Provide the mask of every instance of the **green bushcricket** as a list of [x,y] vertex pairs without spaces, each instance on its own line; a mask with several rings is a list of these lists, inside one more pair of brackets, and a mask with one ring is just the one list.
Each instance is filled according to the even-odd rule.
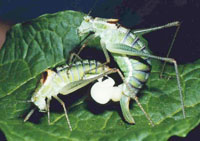
[[[151,67],[151,59],[155,59],[160,60],[174,64],[174,68],[176,73],[177,85],[179,91],[181,104],[182,108],[183,116],[185,118],[184,104],[183,100],[182,89],[180,82],[179,74],[177,64],[175,60],[171,58],[165,57],[161,57],[150,54],[143,40],[142,35],[161,29],[176,26],[178,31],[180,24],[178,21],[173,22],[165,25],[147,29],[137,30],[132,31],[118,24],[118,20],[116,19],[94,18],[89,15],[85,16],[83,21],[78,29],[78,34],[81,36],[91,35],[87,42],[92,38],[100,37],[100,44],[106,58],[106,62],[101,65],[106,64],[110,62],[110,57],[109,59],[108,51],[109,51],[118,65],[124,75],[123,81],[124,81],[122,88],[123,90],[123,95],[120,100],[121,109],[124,117],[127,122],[133,124],[135,122],[129,110],[129,103],[131,98],[135,100],[147,118],[150,122],[153,127],[154,125],[149,115],[145,111],[138,100],[137,94],[144,84],[148,79],[150,73]],[[177,32],[176,32],[170,48],[170,51],[176,36]],[[85,47],[84,45],[79,52]]]
[[[94,60],[82,60],[84,61],[79,61],[70,65],[71,66],[66,65],[62,67],[57,67],[55,72],[54,70],[48,69],[44,72],[39,84],[32,96],[30,102],[34,103],[38,108],[39,108],[40,112],[47,112],[48,116],[48,123],[51,124],[50,121],[50,102],[52,98],[55,98],[63,107],[68,124],[71,131],[72,131],[72,129],[65,105],[63,101],[57,96],[58,94],[67,95],[73,92],[102,77],[105,75],[116,72],[120,72],[119,71],[118,69],[112,69],[104,65],[103,66],[98,62]],[[27,115],[24,120],[25,123],[30,117],[33,113],[35,109],[32,109]],[[91,69],[94,68],[96,69]]]

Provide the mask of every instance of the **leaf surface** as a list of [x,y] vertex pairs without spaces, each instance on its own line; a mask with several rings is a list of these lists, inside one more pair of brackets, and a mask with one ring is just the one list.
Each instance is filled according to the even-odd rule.
[[200,60],[190,64],[179,66],[179,69],[183,90],[186,114],[186,119],[183,118],[178,90],[173,66],[167,65],[165,73],[166,78],[160,79],[159,75],[163,63],[154,60],[152,64],[152,71],[148,81],[139,94],[139,100],[156,125],[155,127],[151,127],[144,115],[134,101],[130,105],[131,112],[136,122],[136,125],[130,125],[124,122],[120,109],[119,104],[110,103],[106,105],[99,105],[92,101],[91,98],[84,99],[84,98],[78,99],[76,95],[83,95],[87,93],[89,86],[68,96],[62,96],[68,107],[68,111],[73,130],[74,131],[70,132],[61,106],[53,100],[51,107],[51,117],[52,125],[48,125],[47,120],[47,114],[36,113],[31,120],[25,123],[23,121],[24,115],[26,115],[31,108],[29,103],[22,102],[31,98],[31,95],[36,87],[41,73],[48,68],[52,68],[61,64],[68,60],[70,52],[78,46],[81,40],[77,33],[77,28],[83,19],[84,14],[79,12],[71,11],[65,11],[54,14],[45,15],[26,23],[14,25],[8,33],[6,41],[0,53],[0,128],[8,140],[69,140],[121,140],[125,141],[132,140],[152,141],[159,140],[166,140],[173,135],[184,136],[192,129],[200,123],[200,104],[199,86],[200,82],[199,78]]

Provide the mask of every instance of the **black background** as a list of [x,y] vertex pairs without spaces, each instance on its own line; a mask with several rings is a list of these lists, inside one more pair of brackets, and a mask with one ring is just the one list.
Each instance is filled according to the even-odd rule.
[[[199,16],[200,10],[200,1],[196,0],[98,0],[94,6],[95,0],[67,0],[53,1],[42,0],[44,1],[26,0],[17,1],[11,0],[0,0],[0,20],[6,21],[10,23],[14,23],[26,21],[33,18],[46,13],[53,13],[58,11],[67,10],[74,10],[81,11],[87,13],[92,9],[91,15],[95,17],[113,18],[117,18],[120,20],[120,24],[128,28],[132,29],[147,28],[162,25],[170,22],[177,21],[181,21],[181,27],[176,39],[174,46],[171,53],[170,57],[176,59],[179,64],[184,64],[192,62],[200,58],[200,38],[199,33],[200,29],[199,26],[200,20]],[[148,34],[144,36],[148,41],[150,49],[155,55],[160,56],[166,56],[169,46],[172,40],[172,36],[175,31],[175,28],[171,28],[158,31]],[[175,137],[171,137],[169,140],[173,141],[178,140],[198,140],[198,136],[200,139],[200,126],[198,126],[188,134],[186,138]]]

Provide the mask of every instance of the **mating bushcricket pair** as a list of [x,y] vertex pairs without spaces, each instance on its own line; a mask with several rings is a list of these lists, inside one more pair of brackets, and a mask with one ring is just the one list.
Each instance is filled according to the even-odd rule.
[[[133,118],[129,110],[129,103],[131,99],[134,99],[149,121],[154,127],[154,125],[151,119],[140,104],[136,95],[148,79],[150,73],[151,67],[151,63],[150,59],[156,59],[171,63],[173,63],[175,69],[177,82],[177,86],[179,90],[180,97],[183,115],[185,119],[184,102],[183,104],[182,88],[180,84],[180,81],[177,64],[175,60],[171,58],[165,57],[161,57],[150,54],[146,47],[144,41],[140,39],[142,35],[153,31],[165,28],[176,26],[178,32],[179,26],[179,22],[173,22],[162,26],[146,29],[140,30],[136,30],[132,31],[119,25],[117,19],[113,19],[93,18],[90,16],[85,16],[81,24],[77,30],[79,36],[81,37],[90,34],[91,38],[100,37],[100,44],[106,58],[106,62],[101,64],[95,61],[87,61],[72,63],[72,65],[66,66],[61,68],[57,68],[55,72],[49,69],[46,71],[47,75],[41,79],[42,81],[40,85],[36,90],[31,99],[31,101],[38,107],[40,111],[47,111],[48,115],[48,120],[50,124],[50,119],[49,104],[52,97],[58,100],[63,106],[68,123],[70,129],[72,130],[64,103],[61,99],[56,96],[60,93],[60,94],[66,95],[88,84],[93,81],[98,79],[108,74],[116,72],[122,77],[123,83],[119,86],[113,87],[114,83],[110,79],[105,82],[110,84],[106,93],[111,92],[115,92],[118,94],[112,97],[110,93],[109,97],[103,103],[100,99],[102,98],[104,100],[105,95],[97,96],[98,86],[105,86],[101,80],[95,84],[92,88],[92,94],[94,99],[98,102],[103,104],[111,99],[115,101],[120,101],[120,104],[124,118],[128,123],[135,123]],[[117,63],[122,73],[117,69],[112,69],[106,66],[110,61],[108,53],[109,51]],[[32,109],[25,119],[26,122],[33,112]],[[174,40],[173,40],[170,48],[172,47]],[[175,39],[177,31],[174,36]],[[116,96],[116,99],[112,98]]]

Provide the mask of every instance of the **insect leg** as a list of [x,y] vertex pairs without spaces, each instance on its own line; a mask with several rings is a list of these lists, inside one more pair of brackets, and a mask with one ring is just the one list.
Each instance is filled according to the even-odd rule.
[[131,88],[129,84],[125,83],[127,87],[128,91],[129,90],[129,94],[127,94],[123,93],[123,94],[120,100],[120,104],[122,111],[123,116],[126,121],[131,124],[135,123],[135,122],[129,110],[129,103],[131,98],[134,99],[139,107],[145,115],[146,117],[149,121],[152,126],[154,126],[154,124],[150,117],[144,109],[139,101],[137,96],[133,95],[130,94],[130,93],[134,93]]
[[74,57],[76,57],[79,61],[83,61],[83,60],[79,55],[75,53],[71,53],[70,55],[68,65],[69,63],[69,69],[67,70],[67,74],[69,74],[69,71],[72,66],[73,65],[75,61],[74,62]]
[[182,88],[180,84],[180,79],[177,65],[176,60],[175,60],[171,58],[161,57],[145,53],[144,53],[133,48],[124,44],[112,44],[111,46],[107,47],[108,50],[113,53],[123,54],[133,56],[141,56],[148,57],[154,59],[165,61],[171,63],[175,64],[174,65],[174,67],[176,75],[177,83],[180,96],[182,109],[183,115],[184,119],[185,118],[184,101],[183,102]]
[[135,96],[134,99],[135,100],[137,104],[145,115],[146,117],[150,122],[153,127],[154,125],[154,124],[150,117],[149,116],[144,109],[139,101],[137,96]]
[[139,101],[137,96],[131,96],[131,97],[126,95],[122,95],[121,99],[120,100],[120,107],[121,105],[123,115],[125,119],[128,123],[134,124],[135,122],[129,110],[129,103],[131,98],[135,100],[137,104],[145,115],[146,117],[149,121],[152,126],[154,126],[154,124],[150,117],[144,109]]
[[[101,47],[105,56],[106,62],[105,62],[98,66],[97,67],[98,68],[99,68],[109,63],[110,63],[110,57],[106,48],[104,44],[102,43],[101,42]],[[89,41],[95,38],[94,34],[93,36],[92,34],[94,33],[90,33],[89,35],[88,33],[88,36],[86,40],[82,45],[78,52],[79,53],[75,53],[76,55],[74,56],[79,56],[79,55],[81,52],[87,45]],[[73,55],[69,62],[73,64],[74,62],[73,57],[74,57]],[[85,74],[97,68],[95,66],[95,68],[93,68],[85,72]]]
[[50,119],[50,100],[52,100],[48,98],[47,101],[47,109],[48,121],[49,126],[51,124]]
[[[81,41],[82,42],[78,45],[81,46],[77,53],[71,53],[69,60],[69,63],[67,64],[74,64],[75,60],[74,61],[74,56],[78,57],[76,56],[78,56],[79,59],[81,57],[79,55],[82,51],[87,45],[89,41],[95,38],[93,35],[95,33],[91,32]],[[75,54],[77,55],[73,55],[74,54]]]
[[75,53],[71,53],[70,56],[68,65],[69,64],[74,64],[74,60],[73,60],[75,56],[79,61],[81,61],[83,60],[79,55]]
[[180,27],[180,22],[178,21],[174,21],[176,22],[172,22],[164,25],[151,28],[143,29],[139,29],[132,32],[135,34],[143,35],[154,31],[155,31],[166,28],[175,27],[173,26]]
[[59,97],[55,96],[54,97],[57,101],[58,99],[58,101],[63,107],[65,114],[65,116],[67,120],[68,125],[70,129],[71,132],[72,130],[72,129],[69,118],[67,112],[65,105],[65,104]]
[[35,110],[35,108],[33,109],[28,113],[24,119],[24,122],[26,122],[31,116],[34,112]]
[[101,64],[96,67],[94,67],[89,70],[85,71],[83,76],[88,73],[94,70],[104,66],[109,63],[110,63],[110,58],[107,50],[105,46],[106,45],[102,45],[101,47],[105,56],[106,60],[107,61]]
[[[166,28],[174,27],[175,26],[177,27],[175,32],[171,43],[169,47],[168,54],[167,52],[166,58],[168,58],[170,54],[172,48],[174,44],[174,42],[178,33],[178,32],[180,28],[180,22],[176,21],[175,22],[169,23],[165,25],[160,26],[146,29],[141,29],[133,31],[133,33],[137,34],[141,34],[141,35],[145,34],[158,30]],[[160,73],[160,74],[161,79],[166,65],[166,61],[165,61],[162,67],[162,69]]]
[[[175,32],[171,43],[167,54],[166,57],[167,59],[169,57],[171,50],[173,46],[175,40],[180,28],[180,25],[179,25],[176,30]],[[166,63],[166,61],[165,61],[162,67],[161,73],[160,74],[160,78],[162,78],[163,73],[165,69]]]
[[[120,105],[122,112],[124,118],[128,123],[133,124],[135,123],[134,119],[131,114],[129,108],[129,103],[131,98],[128,96],[123,94],[120,100]],[[120,70],[119,69],[115,69],[116,72],[118,73],[122,80],[124,84],[128,86],[129,87],[128,83],[126,82],[124,77]],[[150,119],[149,116],[145,113],[147,112],[144,112],[145,115],[149,117],[148,118],[146,119]],[[138,101],[138,104],[140,104],[139,108],[140,107],[142,107],[141,105]],[[150,123],[152,123],[152,120],[150,120]],[[142,109],[142,111],[144,111],[143,107]]]

